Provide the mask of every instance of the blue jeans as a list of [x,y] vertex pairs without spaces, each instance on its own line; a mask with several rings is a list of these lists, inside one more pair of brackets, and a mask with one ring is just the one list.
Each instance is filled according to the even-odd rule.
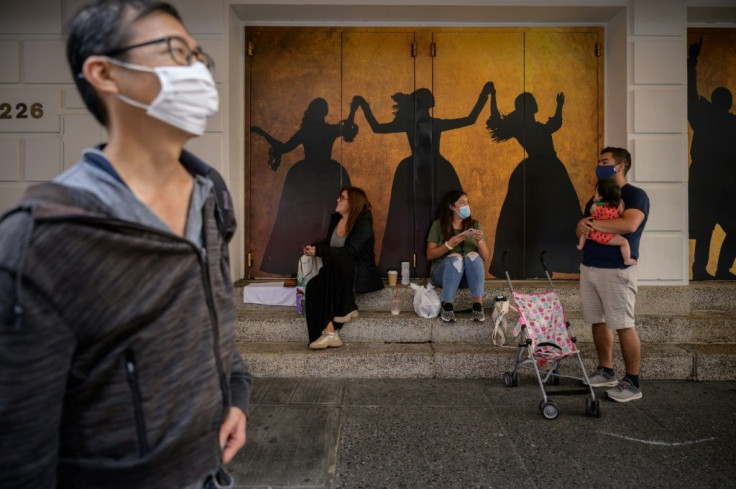
[[463,257],[458,255],[452,254],[444,258],[441,263],[437,265],[432,275],[433,282],[442,288],[442,295],[443,302],[453,303],[458,288],[470,288],[471,297],[482,297],[484,292],[485,268],[483,260],[478,253],[472,252]]

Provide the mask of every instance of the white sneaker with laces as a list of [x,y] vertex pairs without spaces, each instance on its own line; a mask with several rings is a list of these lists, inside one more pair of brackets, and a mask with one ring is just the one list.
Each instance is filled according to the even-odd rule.
[[325,349],[329,347],[339,347],[343,345],[343,343],[337,331],[328,332],[327,330],[323,330],[321,336],[316,340],[309,344],[309,349]]

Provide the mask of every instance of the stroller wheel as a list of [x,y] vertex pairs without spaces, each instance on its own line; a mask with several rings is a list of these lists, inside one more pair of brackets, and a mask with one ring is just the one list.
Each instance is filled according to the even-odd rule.
[[600,407],[600,400],[596,398],[594,402],[589,395],[586,398],[586,405],[585,412],[587,416],[591,416],[593,417],[600,418],[602,414]]
[[549,401],[542,403],[541,408],[542,413],[545,418],[551,420],[555,419],[559,413],[559,409],[554,401]]
[[518,386],[518,377],[516,373],[517,372],[508,372],[508,371],[504,373],[503,378],[504,382],[507,387],[514,387]]

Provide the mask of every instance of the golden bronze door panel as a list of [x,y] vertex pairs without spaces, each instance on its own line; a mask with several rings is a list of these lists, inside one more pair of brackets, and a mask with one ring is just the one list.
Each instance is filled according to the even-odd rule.
[[[348,166],[353,184],[364,189],[373,205],[376,256],[380,258],[384,239],[395,242],[396,236],[384,236],[392,192],[392,177],[401,161],[411,155],[411,145],[405,129],[396,122],[397,103],[392,96],[397,93],[411,94],[415,88],[415,58],[412,51],[415,41],[415,32],[377,32],[349,31],[343,33],[343,96],[346,109],[355,96],[360,96],[364,101],[355,118],[359,131],[353,143],[343,145],[344,160]],[[397,238],[405,241],[404,248],[413,246],[413,233],[410,228],[408,233]],[[373,115],[372,125],[366,115],[366,109]],[[391,268],[398,270],[400,263],[390,263]],[[401,260],[408,260],[412,257],[407,254]]]
[[[426,276],[426,233],[444,193],[451,188],[462,186],[469,196],[474,218],[480,220],[493,253],[491,272],[499,277],[500,249],[509,249],[512,277],[539,277],[538,254],[542,248],[550,250],[549,265],[554,272],[571,273],[579,261],[572,231],[595,180],[593,167],[601,141],[602,102],[600,28],[509,28],[505,29],[419,28],[247,28],[246,39],[253,42],[253,56],[247,57],[246,118],[251,131],[246,135],[248,214],[246,245],[253,258],[249,276],[291,275],[295,272],[299,246],[322,238],[340,186],[348,183],[364,188],[373,204],[376,255],[383,269],[398,268],[400,261],[417,261],[415,275]],[[495,98],[496,115],[492,117],[490,99]]]
[[250,193],[250,249],[253,259],[251,275],[290,275],[296,272],[300,245],[308,244],[322,238],[341,186],[350,183],[340,163],[341,77],[341,34],[335,30],[295,28],[248,29],[248,38],[253,44],[254,55],[249,58],[250,108]]

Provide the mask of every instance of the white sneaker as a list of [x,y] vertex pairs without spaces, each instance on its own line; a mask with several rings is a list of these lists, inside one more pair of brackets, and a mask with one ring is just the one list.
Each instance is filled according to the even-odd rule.
[[328,332],[327,330],[323,330],[321,336],[316,340],[309,344],[309,349],[325,349],[329,347],[339,347],[343,345],[343,343],[337,331]]

